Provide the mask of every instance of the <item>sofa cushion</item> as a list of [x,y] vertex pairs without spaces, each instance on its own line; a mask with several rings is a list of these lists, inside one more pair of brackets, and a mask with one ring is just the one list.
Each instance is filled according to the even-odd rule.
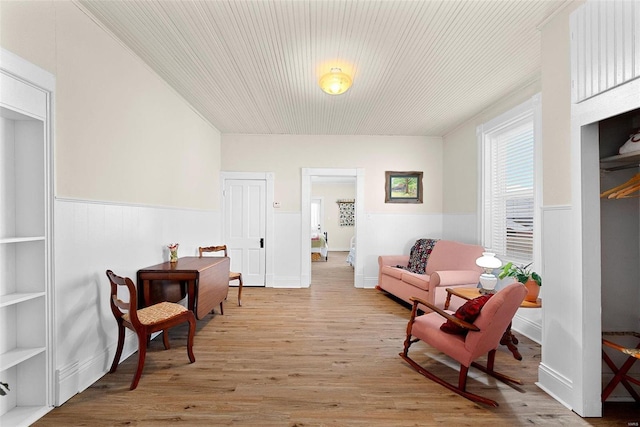
[[420,274],[404,271],[402,275],[402,281],[406,283],[421,289],[425,290],[429,290],[429,281],[430,277],[424,274]]
[[412,247],[410,253],[409,261],[406,269],[414,273],[424,274],[427,266],[428,259],[438,239],[418,239]]
[[382,266],[381,268],[381,272],[383,275],[387,275],[397,279],[400,280],[402,279],[402,275],[407,271],[397,268],[393,266]]
[[[483,306],[491,298],[493,294],[485,294],[468,301],[456,310],[454,316],[469,323],[473,323],[479,315]],[[448,320],[440,326],[441,330],[447,333],[454,334],[465,335],[468,331],[467,329],[460,326],[449,320]]]

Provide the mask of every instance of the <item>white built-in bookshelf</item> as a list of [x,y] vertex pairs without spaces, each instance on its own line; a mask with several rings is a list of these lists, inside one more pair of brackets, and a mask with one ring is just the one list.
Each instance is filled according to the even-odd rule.
[[3,49],[0,55],[0,382],[7,383],[10,388],[6,396],[0,396],[0,426],[30,425],[52,408],[53,341],[52,254],[52,144],[51,117],[54,81],[51,75]]

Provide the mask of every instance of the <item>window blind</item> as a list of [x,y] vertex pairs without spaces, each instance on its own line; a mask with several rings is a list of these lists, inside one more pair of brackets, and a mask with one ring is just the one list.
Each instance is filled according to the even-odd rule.
[[534,256],[534,140],[533,117],[528,115],[516,120],[487,135],[487,148],[490,152],[488,165],[489,179],[485,181],[485,218],[490,219],[484,223],[490,230],[484,230],[490,242],[491,249],[504,258],[517,263],[530,263]]

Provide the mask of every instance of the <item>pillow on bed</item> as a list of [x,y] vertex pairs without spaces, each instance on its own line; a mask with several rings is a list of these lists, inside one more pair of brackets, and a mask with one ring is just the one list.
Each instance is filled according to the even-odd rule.
[[[460,307],[458,309],[454,314],[454,316],[471,324],[476,320],[480,313],[482,308],[493,294],[485,294],[468,301]],[[440,329],[444,332],[451,334],[467,335],[468,329],[462,327],[449,320],[448,320],[441,325]]]

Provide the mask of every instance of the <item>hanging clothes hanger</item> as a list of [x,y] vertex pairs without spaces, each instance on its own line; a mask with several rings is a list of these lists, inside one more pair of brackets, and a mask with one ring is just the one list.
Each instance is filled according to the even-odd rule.
[[613,198],[617,199],[626,198],[640,197],[640,194],[636,195],[629,195],[633,193],[640,191],[640,182],[633,184],[631,184],[625,188],[613,194],[608,196],[609,198]]
[[624,183],[619,185],[600,194],[601,199],[605,197],[612,198],[617,198],[618,193],[624,191],[630,187],[636,184],[640,183],[640,172]]

